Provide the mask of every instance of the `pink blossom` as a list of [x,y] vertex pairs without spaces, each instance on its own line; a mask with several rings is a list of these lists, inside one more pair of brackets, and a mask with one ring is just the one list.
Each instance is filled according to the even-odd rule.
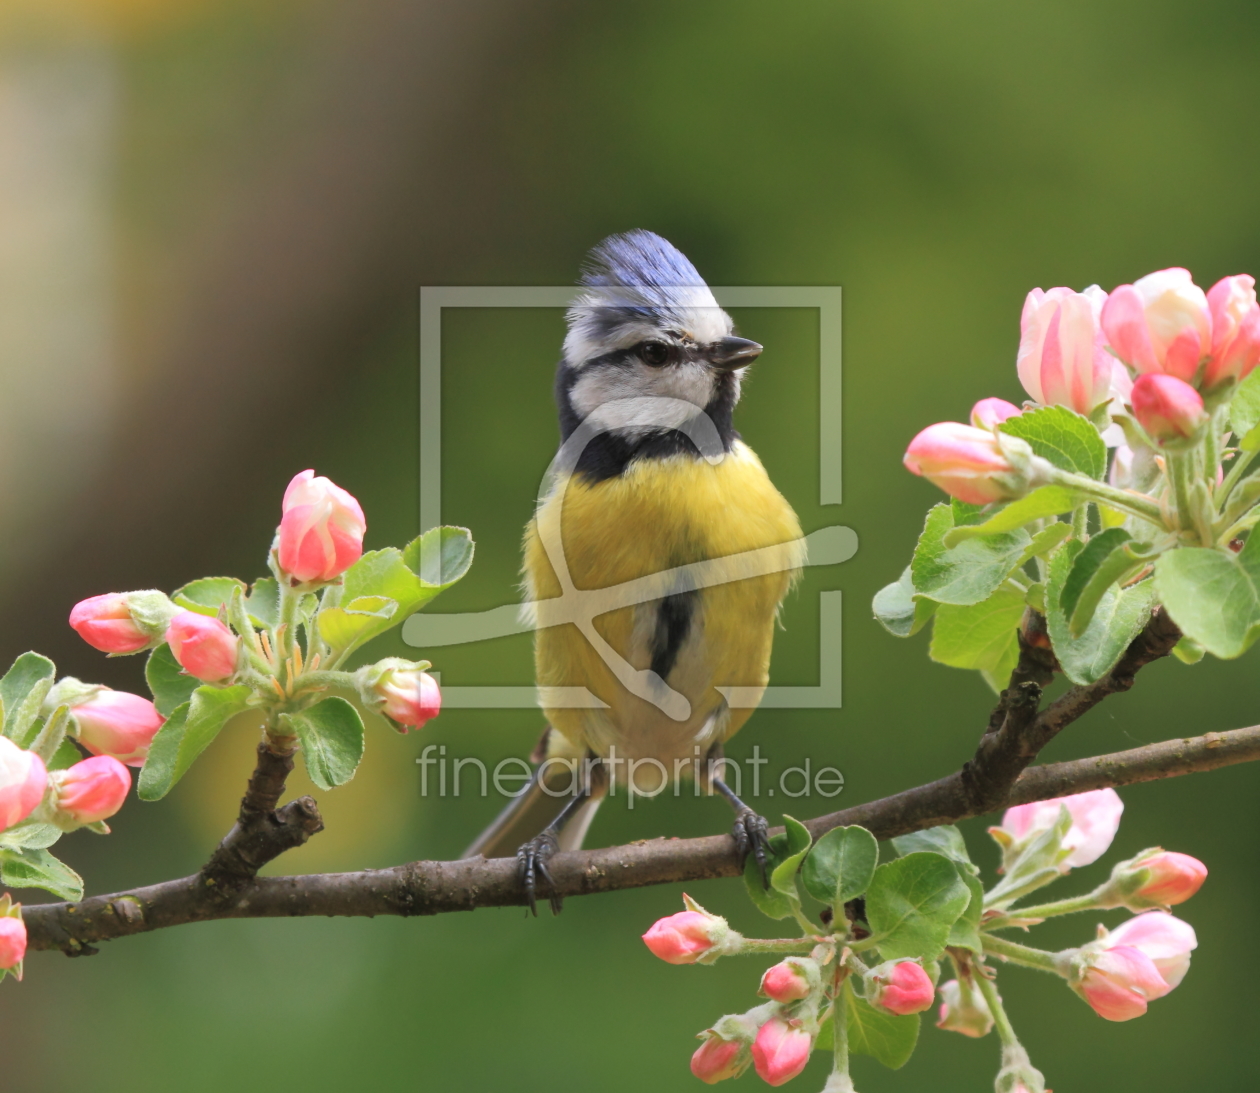
[[811,983],[798,962],[788,959],[773,966],[764,973],[760,983],[759,994],[781,1003],[788,1003],[802,999],[808,996],[811,990]]
[[1191,898],[1200,889],[1208,874],[1207,868],[1200,860],[1188,855],[1163,850],[1132,862],[1132,868],[1149,870],[1149,879],[1135,893],[1139,898],[1165,906],[1177,905]]
[[429,720],[437,716],[441,708],[441,693],[436,680],[426,672],[418,668],[394,668],[385,672],[375,686],[375,693],[384,701],[380,711],[400,725],[421,728]]
[[1148,911],[1133,917],[1111,932],[1105,940],[1107,946],[1132,946],[1149,957],[1170,989],[1178,986],[1190,968],[1190,952],[1197,947],[1197,939],[1192,926],[1167,912],[1159,911]]
[[238,642],[231,630],[217,618],[186,610],[176,615],[169,624],[165,637],[175,658],[188,674],[206,683],[218,683],[234,675],[237,669]]
[[149,745],[164,721],[151,701],[133,694],[103,688],[92,698],[71,708],[71,713],[78,725],[78,740],[94,755],[108,755],[132,767],[141,767],[148,753]]
[[1190,383],[1194,381],[1200,365],[1212,348],[1212,321],[1207,298],[1186,269],[1172,268],[1150,274],[1129,285],[1121,285],[1110,294],[1102,308],[1101,325],[1108,343],[1120,359],[1140,373],[1163,373]]
[[122,763],[106,754],[81,761],[62,771],[57,772],[52,776],[58,788],[57,809],[76,823],[84,825],[104,820],[117,813],[124,803],[131,784],[131,775]]
[[1048,405],[1061,405],[1086,415],[1112,395],[1114,360],[1106,351],[1098,319],[1107,296],[1096,284],[1079,293],[1066,287],[1053,288],[1047,292],[1035,288],[1027,295],[1021,319],[1021,339],[1017,359],[1017,370],[1023,387],[1035,401]]
[[1203,379],[1204,390],[1210,390],[1229,380],[1241,380],[1249,374],[1260,360],[1260,307],[1257,303],[1254,278],[1246,274],[1239,274],[1219,280],[1206,294],[1212,322],[1211,354]]
[[125,594],[109,593],[88,598],[76,604],[69,617],[70,626],[91,646],[106,653],[123,654],[136,652],[150,644],[152,637],[139,627],[133,619]]
[[961,984],[959,980],[950,980],[940,987],[941,1004],[938,1013],[937,1028],[957,1032],[972,1038],[979,1038],[989,1034],[995,1022],[983,995],[971,984]]
[[1021,414],[1022,410],[1013,404],[997,397],[991,397],[979,401],[973,406],[970,416],[971,423],[974,427],[991,431],[1004,421]]
[[24,923],[20,917],[0,914],[0,969],[8,970],[19,968],[24,958],[27,946],[27,931]]
[[1135,947],[1121,945],[1105,950],[1095,956],[1074,988],[1099,1015],[1110,1021],[1127,1021],[1146,1013],[1148,1002],[1167,994],[1170,989],[1149,957]]
[[707,1084],[715,1084],[719,1081],[739,1076],[747,1067],[750,1057],[747,1044],[739,1040],[727,1040],[711,1032],[690,1059],[690,1069],[695,1076]]
[[929,1009],[933,1001],[935,990],[930,978],[921,965],[912,960],[889,961],[875,968],[868,979],[867,998],[874,1005],[900,1016],[918,1013]]
[[1000,450],[991,432],[954,422],[933,424],[922,431],[910,442],[902,462],[912,473],[925,477],[948,494],[968,503],[981,505],[1015,496],[1004,480],[1015,470]]
[[44,763],[36,753],[22,749],[7,737],[0,736],[0,832],[25,820],[39,805],[43,798],[47,784],[47,773]]
[[1176,377],[1154,373],[1140,375],[1134,384],[1131,397],[1134,415],[1150,437],[1160,444],[1191,438],[1207,423],[1208,418],[1201,396],[1192,386]]
[[728,929],[724,919],[702,911],[688,910],[658,920],[641,938],[653,954],[671,964],[693,964],[714,949]]
[[1013,841],[1026,844],[1058,822],[1061,807],[1067,808],[1071,819],[1071,825],[1061,845],[1072,852],[1059,864],[1063,872],[1095,862],[1109,847],[1119,826],[1124,804],[1114,789],[1108,788],[1065,797],[1036,802],[1011,808],[1005,812],[1001,826],[990,830],[1005,833]]
[[813,1044],[813,1037],[795,1022],[777,1016],[761,1026],[752,1047],[753,1062],[758,1075],[771,1086],[780,1086],[795,1077],[803,1070],[809,1059]]
[[309,468],[293,478],[284,495],[282,520],[278,532],[278,560],[280,568],[296,583],[328,582],[336,578],[361,557],[366,524],[361,506],[353,496],[324,477],[316,477]]

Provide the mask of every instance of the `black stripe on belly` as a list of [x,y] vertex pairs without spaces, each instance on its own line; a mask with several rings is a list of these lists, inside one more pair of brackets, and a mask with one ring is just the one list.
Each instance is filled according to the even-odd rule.
[[668,678],[691,628],[692,620],[699,603],[699,593],[696,589],[664,597],[658,604],[656,625],[652,641],[651,670],[664,680]]

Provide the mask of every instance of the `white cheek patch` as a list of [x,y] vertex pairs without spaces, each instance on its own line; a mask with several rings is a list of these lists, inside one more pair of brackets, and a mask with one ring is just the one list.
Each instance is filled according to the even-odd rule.
[[[715,393],[713,375],[707,366],[697,362],[689,362],[664,368],[653,368],[638,361],[626,366],[603,366],[583,371],[570,390],[570,403],[583,420],[597,408],[604,407],[600,420],[613,427],[614,431],[639,434],[656,429],[677,428],[695,415],[688,407],[704,408]],[[638,400],[621,406],[609,404],[619,400]],[[655,404],[643,401],[652,398],[663,400]]]

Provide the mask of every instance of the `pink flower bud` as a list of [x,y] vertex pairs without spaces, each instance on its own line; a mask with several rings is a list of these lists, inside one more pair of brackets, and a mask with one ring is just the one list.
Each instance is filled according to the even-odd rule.
[[1210,390],[1229,380],[1241,380],[1249,374],[1260,360],[1260,307],[1257,303],[1254,278],[1244,273],[1222,279],[1208,291],[1207,297],[1212,323],[1211,357],[1207,365],[1203,380],[1204,390]]
[[708,1084],[715,1084],[719,1081],[740,1076],[747,1067],[751,1057],[747,1044],[738,1039],[728,1040],[710,1032],[691,1058],[690,1068],[693,1075]]
[[1023,387],[1035,401],[1047,405],[1061,405],[1086,415],[1112,395],[1113,359],[1106,351],[1099,323],[1099,316],[1107,296],[1096,284],[1081,293],[1062,287],[1049,290],[1034,289],[1027,296],[1021,318],[1021,339],[1017,359],[1017,370]]
[[1174,852],[1160,851],[1132,862],[1132,868],[1146,870],[1150,877],[1134,894],[1141,899],[1162,906],[1170,906],[1182,903],[1192,897],[1200,889],[1208,874],[1207,866],[1192,856]]
[[937,1028],[957,1032],[972,1038],[979,1038],[989,1034],[995,1022],[983,995],[970,983],[962,983],[958,980],[951,980],[940,986],[941,1005],[938,1012]]
[[294,477],[284,494],[282,519],[278,533],[278,560],[280,568],[296,583],[327,582],[336,578],[360,558],[366,526],[364,514],[357,500],[348,492],[308,469]]
[[441,708],[441,695],[437,682],[426,672],[417,668],[395,668],[385,672],[375,686],[375,693],[384,701],[380,711],[400,725],[421,728],[429,720],[437,716]]
[[1196,390],[1187,383],[1174,377],[1160,374],[1143,374],[1134,383],[1131,398],[1134,414],[1149,436],[1160,444],[1192,438],[1208,420],[1202,399]]
[[954,422],[933,424],[922,431],[911,441],[903,458],[904,466],[913,473],[924,477],[949,494],[967,503],[982,505],[1016,496],[1010,481],[1016,470],[1003,454],[991,432]]
[[999,398],[992,397],[981,400],[973,406],[970,417],[971,424],[976,427],[990,432],[1004,421],[1021,414],[1023,410],[1011,403]]
[[27,930],[21,918],[7,915],[0,915],[0,969],[7,970],[19,968],[24,958],[27,945]]
[[923,1012],[931,1007],[935,990],[930,978],[921,965],[912,960],[888,961],[873,969],[867,980],[867,999],[871,1004],[899,1016],[903,1016]]
[[1065,873],[1074,868],[1092,864],[1109,848],[1119,825],[1124,804],[1114,789],[1107,788],[1075,795],[1016,806],[1005,811],[1001,826],[989,831],[1006,837],[1006,841],[1022,846],[1027,845],[1043,832],[1052,828],[1058,821],[1061,807],[1067,808],[1071,819],[1071,825],[1061,845],[1072,852],[1060,864],[1059,868]]
[[220,682],[236,674],[238,658],[238,641],[230,629],[217,618],[186,610],[176,615],[169,624],[165,637],[175,658],[187,673],[206,683]]
[[106,653],[123,654],[139,651],[151,643],[152,637],[138,626],[132,616],[125,594],[110,593],[81,600],[72,610],[69,619],[70,626],[91,646]]
[[110,756],[102,755],[81,761],[62,771],[54,772],[53,779],[57,787],[57,809],[76,824],[85,825],[106,819],[118,812],[124,803],[131,785],[131,776],[123,764]]
[[700,910],[691,909],[658,920],[641,938],[653,954],[669,963],[678,965],[695,963],[718,946],[731,933],[725,919]]
[[1101,325],[1108,343],[1120,359],[1138,372],[1169,374],[1186,382],[1193,382],[1201,362],[1210,352],[1212,345],[1212,321],[1206,296],[1193,282],[1189,272],[1179,267],[1151,273],[1131,285],[1121,285],[1107,297],[1101,311]]
[[[769,968],[762,977],[758,994],[781,1003],[789,1003],[803,999],[809,995],[813,987],[807,966],[802,961],[789,958]],[[815,983],[819,980],[816,973],[812,978]]]
[[1099,953],[1093,958],[1074,988],[1099,1015],[1110,1021],[1127,1021],[1146,1013],[1148,1001],[1161,997],[1171,989],[1160,975],[1151,959],[1135,947],[1117,946]]
[[86,702],[73,706],[71,712],[78,726],[78,741],[94,755],[108,755],[132,767],[141,767],[148,753],[149,745],[164,721],[152,702],[134,694],[102,688],[97,694]]
[[0,736],[0,832],[25,820],[39,805],[43,798],[47,784],[47,773],[44,763],[36,753],[21,749],[10,739]]
[[1107,946],[1132,946],[1150,958],[1170,990],[1180,984],[1189,969],[1191,951],[1197,947],[1197,939],[1193,927],[1165,911],[1150,911],[1137,915],[1109,933],[1103,944]]
[[808,1063],[813,1044],[813,1037],[795,1022],[777,1016],[761,1026],[752,1047],[752,1057],[757,1074],[771,1086],[780,1086],[798,1075]]

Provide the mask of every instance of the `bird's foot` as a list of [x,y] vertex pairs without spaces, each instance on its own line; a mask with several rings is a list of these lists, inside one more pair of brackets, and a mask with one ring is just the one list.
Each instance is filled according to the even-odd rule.
[[539,878],[545,883],[549,891],[549,902],[553,914],[559,914],[562,908],[562,898],[557,894],[554,882],[546,863],[558,850],[558,843],[555,834],[545,831],[520,847],[517,853],[518,871],[526,893],[530,912],[537,918],[536,894]]
[[769,888],[769,881],[767,873],[767,864],[771,856],[769,839],[767,834],[768,823],[765,819],[750,808],[745,807],[737,811],[732,833],[735,841],[742,866],[750,853],[755,857],[764,888]]

